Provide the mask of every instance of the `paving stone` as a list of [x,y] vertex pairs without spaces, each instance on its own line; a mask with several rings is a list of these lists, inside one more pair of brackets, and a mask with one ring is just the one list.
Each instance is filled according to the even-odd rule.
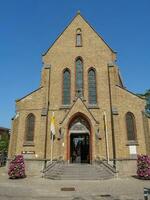
[[[150,181],[144,181],[136,179],[130,177],[126,178],[116,178],[104,180],[57,180],[45,179],[37,176],[33,177],[28,176],[28,177],[24,179],[10,180],[7,175],[1,176],[0,172],[0,200],[72,200],[76,198],[84,200],[143,200],[144,198],[143,191],[145,187],[150,187]],[[61,188],[66,188],[68,187],[74,187],[76,191],[61,191]],[[112,196],[106,196],[110,194]]]

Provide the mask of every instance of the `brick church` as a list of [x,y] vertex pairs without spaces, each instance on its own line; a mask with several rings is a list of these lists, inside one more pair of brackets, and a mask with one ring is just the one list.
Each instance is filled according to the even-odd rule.
[[[123,174],[134,173],[136,170],[136,158],[137,154],[150,154],[150,118],[146,115],[145,110],[146,103],[145,99],[127,90],[121,78],[119,69],[116,63],[116,53],[78,12],[74,18],[46,52],[42,55],[43,68],[42,66],[41,82],[39,88],[21,98],[16,100],[16,114],[12,121],[12,130],[9,149],[9,160],[16,154],[23,154],[26,161],[27,168],[32,174],[32,170],[40,172],[46,162],[52,160],[62,160],[68,163],[87,163],[92,164],[97,160],[105,161],[114,168]],[[54,114],[55,120],[55,138],[52,144],[50,132],[51,116]],[[53,153],[51,146],[53,143]]]

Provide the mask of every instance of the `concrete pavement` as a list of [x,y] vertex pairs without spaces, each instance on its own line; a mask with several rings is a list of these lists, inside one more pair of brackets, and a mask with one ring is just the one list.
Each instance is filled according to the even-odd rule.
[[[11,180],[10,178],[9,180],[4,168],[0,168],[0,200],[144,200],[143,193],[143,187],[150,187],[150,181],[144,181],[136,179],[131,177],[125,178],[118,178],[106,180],[89,180],[91,181],[83,180],[52,180],[43,178],[39,176],[28,176],[24,179],[19,179]],[[62,188],[68,189],[70,188],[76,191],[61,191]]]

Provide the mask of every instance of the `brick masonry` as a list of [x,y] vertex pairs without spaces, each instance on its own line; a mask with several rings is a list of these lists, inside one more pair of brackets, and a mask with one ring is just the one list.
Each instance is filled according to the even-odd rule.
[[[110,159],[113,159],[113,149],[111,120],[110,103],[110,99],[108,75],[108,69],[110,74],[110,79],[112,102],[112,107],[117,110],[117,114],[113,115],[116,150],[116,158],[119,164],[117,165],[123,172],[123,159],[126,166],[127,161],[131,159],[127,138],[125,119],[125,114],[129,111],[133,113],[135,117],[137,134],[137,154],[150,154],[150,141],[145,140],[150,138],[150,119],[146,118],[143,119],[143,113],[145,105],[145,100],[135,95],[122,87],[118,67],[114,64],[116,59],[116,54],[84,19],[79,13],[78,13],[69,25],[43,56],[43,66],[40,87],[35,91],[16,101],[16,115],[12,122],[12,131],[9,149],[9,158],[12,158],[15,154],[19,154],[23,152],[34,152],[29,155],[25,155],[27,160],[38,161],[40,162],[44,160],[46,127],[46,111],[48,108],[48,118],[46,159],[50,159],[50,151],[51,147],[50,138],[50,119],[53,111],[55,112],[56,124],[56,139],[54,142],[54,149],[53,158],[57,159],[61,157],[64,160],[68,160],[67,154],[68,148],[67,139],[68,141],[68,125],[72,117],[77,113],[81,113],[89,119],[91,125],[92,143],[91,159],[94,160],[98,157],[104,159],[106,158],[106,143],[103,116],[105,110],[106,111],[108,131],[108,140]],[[75,99],[75,59],[80,56],[83,60],[84,76],[84,100],[79,98]],[[70,107],[63,107],[62,102],[62,72],[66,67],[70,69],[71,73],[71,103]],[[97,94],[97,107],[92,107],[88,105],[88,69],[93,66],[96,70]],[[25,134],[25,121],[29,113],[33,113],[36,117],[34,143],[30,146],[25,144],[24,140]],[[82,47],[76,47],[76,31],[79,27],[82,32]],[[95,134],[98,128],[100,129],[101,140],[97,139]],[[60,127],[63,133],[63,137],[59,140],[57,140]],[[49,98],[49,107],[47,103]]]

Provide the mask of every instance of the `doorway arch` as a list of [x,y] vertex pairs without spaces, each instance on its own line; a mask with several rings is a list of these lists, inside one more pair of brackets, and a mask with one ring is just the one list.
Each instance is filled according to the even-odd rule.
[[67,144],[67,159],[69,163],[91,163],[92,159],[92,138],[91,123],[87,116],[81,113],[75,113],[77,114],[73,115],[69,121],[68,125]]

